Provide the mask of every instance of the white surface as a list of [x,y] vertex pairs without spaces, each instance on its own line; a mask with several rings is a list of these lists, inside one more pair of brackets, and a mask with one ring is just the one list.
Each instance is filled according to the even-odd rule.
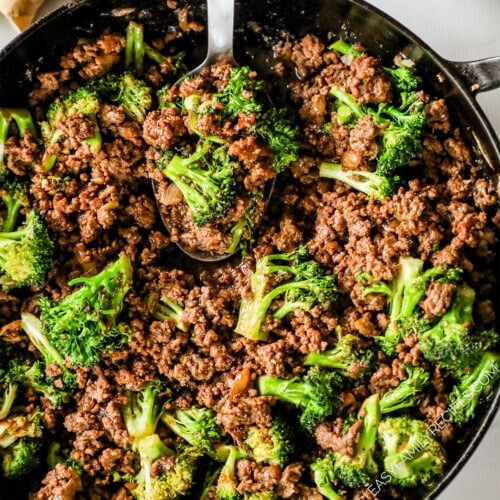
[[[500,0],[370,0],[371,4],[382,10],[406,26],[442,56],[450,60],[465,61],[500,55],[500,37],[498,29],[500,18]],[[455,479],[440,496],[438,500],[492,500],[500,497],[500,478],[498,471],[500,463],[498,449],[500,445],[500,415],[497,416],[481,444],[472,457]],[[497,134],[500,135],[500,88],[478,96],[478,101],[492,124]],[[16,31],[4,18],[0,17],[0,48],[16,36]],[[40,17],[65,1],[63,0],[48,0],[46,5],[39,12]]]

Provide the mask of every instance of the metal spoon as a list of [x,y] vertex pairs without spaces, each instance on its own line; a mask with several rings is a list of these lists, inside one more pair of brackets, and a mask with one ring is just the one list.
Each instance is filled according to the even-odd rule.
[[[228,61],[234,64],[233,49],[233,33],[235,0],[207,0],[207,18],[208,44],[206,57],[202,63],[194,69],[181,77],[176,83],[177,85],[187,78],[195,76],[199,74],[207,67],[215,63],[222,56],[226,56]],[[176,241],[177,246],[187,255],[193,259],[204,262],[215,262],[227,259],[236,252],[228,253],[216,254],[204,251],[190,251],[180,241]],[[164,225],[170,233],[171,227],[163,215],[158,193],[153,179],[153,188],[160,215]],[[270,191],[267,197],[269,200]]]

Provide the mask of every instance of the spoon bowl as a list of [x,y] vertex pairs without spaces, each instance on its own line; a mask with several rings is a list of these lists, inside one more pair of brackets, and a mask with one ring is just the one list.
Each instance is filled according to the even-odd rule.
[[[178,79],[175,85],[179,85],[185,80],[196,76],[202,73],[204,69],[212,65],[223,58],[225,62],[235,64],[233,53],[234,16],[235,0],[207,0],[207,31],[208,35],[206,56],[202,63],[195,68]],[[189,250],[179,241],[175,241],[178,247],[187,255],[193,259],[204,262],[215,262],[227,259],[237,252],[225,253],[212,253],[204,251],[195,251]],[[159,200],[159,194],[157,184],[153,179],[153,191],[162,222],[166,228],[171,234],[172,230]]]

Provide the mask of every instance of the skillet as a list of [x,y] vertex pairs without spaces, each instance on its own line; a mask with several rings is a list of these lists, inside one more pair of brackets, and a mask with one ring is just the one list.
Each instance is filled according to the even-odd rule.
[[[446,97],[454,122],[460,124],[466,136],[500,190],[500,150],[498,138],[476,101],[475,94],[500,86],[500,58],[458,63],[445,60],[403,26],[380,11],[361,0],[297,0],[290,2],[279,0],[246,0],[237,3],[235,49],[239,63],[252,65],[264,76],[272,78],[270,71],[272,55],[271,47],[285,32],[297,39],[310,32],[325,39],[328,33],[334,33],[351,41],[358,41],[371,53],[377,56],[385,63],[390,63],[394,55],[400,52],[415,61],[419,74],[423,77],[426,90],[430,95]],[[166,27],[176,25],[177,20],[173,13],[165,7],[165,0],[73,0],[42,19],[0,51],[0,106],[27,106],[27,93],[34,83],[36,73],[56,67],[60,56],[76,43],[79,38],[99,33],[106,27],[122,32],[130,19],[138,19],[146,25],[148,36],[153,37],[164,32]],[[426,497],[430,499],[438,496],[466,462],[478,445],[494,417],[500,402],[500,387],[487,404],[483,406],[472,424],[466,427],[450,451],[450,466],[445,476]],[[201,33],[190,36],[185,48],[188,54],[187,66],[193,67],[202,60],[205,53],[205,36]],[[196,18],[205,19],[204,1],[193,0],[189,3]],[[500,311],[500,302],[497,293],[496,306]]]

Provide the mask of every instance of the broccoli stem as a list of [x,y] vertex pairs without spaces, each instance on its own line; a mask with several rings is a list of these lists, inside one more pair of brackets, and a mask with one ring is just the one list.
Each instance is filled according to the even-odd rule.
[[322,162],[320,166],[319,173],[321,177],[337,180],[346,183],[356,190],[366,194],[369,197],[373,197],[380,202],[392,193],[399,178],[382,175],[376,172],[361,170],[343,170],[341,163]]
[[41,320],[31,313],[27,312],[21,312],[22,327],[30,339],[32,343],[40,352],[43,356],[47,364],[51,364],[53,363],[65,371],[67,370],[64,359],[57,349],[50,343],[47,337],[43,332],[43,325]]
[[10,412],[14,402],[17,393],[18,385],[12,382],[9,382],[6,389],[3,390],[3,395],[2,405],[0,409],[0,420],[6,419]]
[[1,198],[5,205],[7,210],[0,233],[0,238],[11,239],[21,239],[23,235],[17,235],[14,229],[17,223],[20,210],[23,205],[20,199],[15,197],[10,194],[6,194],[1,196]]
[[488,396],[497,382],[500,378],[500,353],[490,351],[485,353],[482,357],[480,361],[471,373],[462,377],[460,381],[452,390],[450,394],[450,403],[448,411],[452,417],[453,421],[460,425],[465,424],[474,417],[475,411],[482,398]]
[[29,110],[22,108],[0,108],[0,165],[3,165],[4,159],[5,143],[7,139],[12,119],[16,123],[19,135],[23,139],[28,130],[34,138],[38,137],[38,132]]
[[332,86],[330,90],[330,94],[334,97],[341,103],[346,106],[357,119],[359,119],[368,114],[352,95],[343,90],[337,86]]
[[177,328],[186,333],[189,329],[189,325],[182,320],[184,309],[179,305],[167,297],[168,296],[163,295],[156,306],[153,306],[153,315],[157,320],[163,321],[172,320]]
[[330,45],[330,49],[336,50],[338,52],[344,55],[351,55],[355,57],[355,58],[359,57],[363,54],[362,53],[356,49],[350,44],[342,39],[339,39]]
[[416,366],[406,365],[407,378],[400,382],[399,385],[385,393],[380,399],[380,410],[382,414],[390,413],[398,410],[415,406],[418,396],[424,387],[428,384],[430,376],[423,368]]

